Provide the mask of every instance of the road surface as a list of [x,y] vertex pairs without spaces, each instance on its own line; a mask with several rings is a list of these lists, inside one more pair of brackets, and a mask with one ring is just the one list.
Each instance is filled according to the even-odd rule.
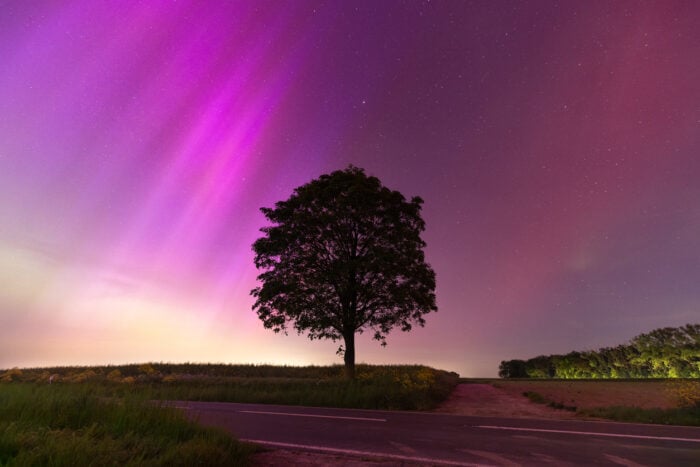
[[603,422],[492,418],[430,413],[321,408],[209,402],[173,402],[174,406],[184,409],[192,417],[206,425],[222,427],[241,439],[269,446],[295,450],[306,450],[359,456],[366,458],[376,456],[402,463],[412,462],[436,465],[492,465],[497,466],[588,465],[661,466],[700,466],[700,428]]

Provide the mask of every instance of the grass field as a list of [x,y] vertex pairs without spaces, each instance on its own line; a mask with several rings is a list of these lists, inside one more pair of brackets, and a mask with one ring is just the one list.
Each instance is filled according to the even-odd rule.
[[131,396],[119,399],[107,399],[97,396],[92,384],[54,385],[31,383],[0,384],[0,465],[14,466],[133,465],[155,466],[166,465],[246,465],[254,448],[236,441],[223,431],[201,427],[187,419],[178,410],[159,407],[140,397]]
[[605,418],[619,421],[700,426],[700,381],[695,380],[520,380],[495,380],[490,383],[511,393],[524,395],[534,402],[548,405],[554,408],[573,411],[583,416]]

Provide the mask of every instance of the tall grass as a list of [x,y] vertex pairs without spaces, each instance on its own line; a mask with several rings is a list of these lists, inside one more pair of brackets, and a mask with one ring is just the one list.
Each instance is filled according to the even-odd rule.
[[38,369],[9,370],[0,375],[4,380],[48,382],[53,375],[53,382],[91,384],[94,391],[106,397],[119,397],[130,394],[139,394],[145,398],[160,400],[188,400],[259,403],[377,409],[425,410],[433,408],[448,397],[458,381],[458,375],[418,365],[403,365],[383,366],[357,365],[356,380],[345,381],[342,366],[277,367],[266,365],[150,364],[97,367],[62,367]]
[[148,390],[154,399],[219,401],[336,407],[378,409],[423,410],[431,409],[447,398],[456,385],[457,379],[456,375],[421,366],[406,366],[376,367],[363,365],[357,367],[357,378],[352,381],[345,380],[340,369],[337,375],[327,371],[328,367],[320,372],[324,377],[281,378],[259,377],[220,378],[214,377],[203,379],[180,380],[168,383],[142,385],[142,390]]
[[0,465],[38,466],[107,465],[245,465],[253,448],[235,441],[223,431],[202,428],[190,421],[180,411],[156,406],[141,397],[131,396],[116,400],[100,397],[93,384],[79,385],[41,385],[34,383],[16,383],[12,384],[0,384]]

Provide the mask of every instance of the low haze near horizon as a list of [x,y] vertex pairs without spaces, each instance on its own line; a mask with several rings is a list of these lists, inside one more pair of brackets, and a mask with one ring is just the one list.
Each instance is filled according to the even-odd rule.
[[700,6],[697,2],[254,1],[3,2],[0,17],[0,367],[164,361],[303,364],[341,363],[336,344],[267,332],[251,309],[250,290],[256,285],[251,246],[265,220],[258,209],[288,197],[295,187],[351,163],[380,178],[387,187],[424,199],[426,257],[437,273],[438,313],[426,315],[427,327],[390,334],[386,349],[365,336],[358,342],[358,361],[372,363],[421,363],[473,376],[495,376],[500,360],[616,345],[651,329],[700,321]]

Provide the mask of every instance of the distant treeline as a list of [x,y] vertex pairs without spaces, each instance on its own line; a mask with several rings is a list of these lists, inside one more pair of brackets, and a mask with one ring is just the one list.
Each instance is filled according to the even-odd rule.
[[628,344],[602,348],[596,351],[572,352],[565,355],[540,356],[526,360],[516,360],[502,361],[499,367],[499,376],[503,378],[689,378],[700,378],[700,324],[688,324],[678,328],[661,328],[635,337]]

